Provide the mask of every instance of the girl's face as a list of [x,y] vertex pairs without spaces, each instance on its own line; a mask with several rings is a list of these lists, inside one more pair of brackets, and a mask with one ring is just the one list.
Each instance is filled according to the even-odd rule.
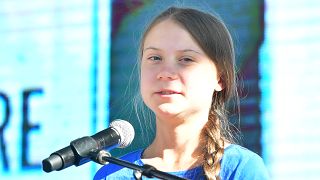
[[165,20],[152,27],[146,37],[143,46],[143,52],[141,62],[141,91],[142,97],[147,106],[155,113],[157,117],[174,117],[178,118],[199,117],[208,117],[208,113],[210,108],[213,92],[222,90],[222,86],[219,80],[216,67],[212,60],[208,57],[193,39],[191,35],[183,28],[171,20]]

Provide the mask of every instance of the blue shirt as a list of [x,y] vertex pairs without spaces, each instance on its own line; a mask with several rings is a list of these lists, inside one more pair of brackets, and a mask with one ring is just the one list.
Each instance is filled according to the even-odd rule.
[[[249,150],[241,146],[232,144],[225,149],[224,154],[221,161],[221,165],[220,176],[222,180],[264,180],[269,179],[267,171],[261,157]],[[114,164],[108,164],[99,169],[94,178],[94,180],[109,179],[134,179],[133,170],[119,166]],[[206,179],[204,173],[202,166],[199,166],[192,169],[184,170],[186,171],[168,172],[169,173],[181,177],[188,179]],[[121,159],[141,166],[145,164],[141,161],[143,150],[138,150],[121,157]],[[147,179],[145,176],[143,179]]]

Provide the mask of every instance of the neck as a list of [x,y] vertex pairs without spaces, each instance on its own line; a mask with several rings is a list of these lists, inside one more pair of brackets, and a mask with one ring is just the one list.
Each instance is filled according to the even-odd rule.
[[159,149],[170,149],[178,151],[183,150],[181,151],[188,149],[193,149],[199,145],[200,134],[203,127],[200,123],[195,123],[189,122],[191,123],[185,123],[177,125],[175,124],[171,124],[157,123],[157,131],[156,136],[154,142],[157,146],[158,148],[163,147]]
[[201,131],[206,122],[205,120],[201,121],[200,119],[197,121],[183,121],[183,123],[171,123],[174,122],[182,122],[175,119],[169,119],[164,120],[157,118],[157,129],[155,138],[153,142],[145,151],[143,157],[147,163],[153,165],[159,169],[168,170],[178,170],[187,169],[199,165],[200,156],[202,151],[201,143],[200,138]]

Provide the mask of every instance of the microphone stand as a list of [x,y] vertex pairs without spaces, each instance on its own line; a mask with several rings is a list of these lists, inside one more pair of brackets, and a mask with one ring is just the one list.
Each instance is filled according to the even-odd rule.
[[112,157],[111,158],[111,154],[107,151],[105,150],[101,150],[92,154],[91,153],[92,160],[100,164],[105,165],[109,163],[115,164],[135,170],[134,173],[134,177],[137,179],[141,179],[142,175],[143,175],[149,178],[153,178],[153,177],[161,179],[172,180],[186,180],[186,179],[167,173],[158,170],[154,167],[150,165],[146,164],[142,166],[137,165],[129,162]]

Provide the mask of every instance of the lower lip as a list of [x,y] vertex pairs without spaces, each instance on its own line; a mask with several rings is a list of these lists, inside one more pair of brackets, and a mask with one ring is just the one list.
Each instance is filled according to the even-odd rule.
[[169,94],[155,93],[161,97],[171,97],[177,95],[181,95],[178,93]]

